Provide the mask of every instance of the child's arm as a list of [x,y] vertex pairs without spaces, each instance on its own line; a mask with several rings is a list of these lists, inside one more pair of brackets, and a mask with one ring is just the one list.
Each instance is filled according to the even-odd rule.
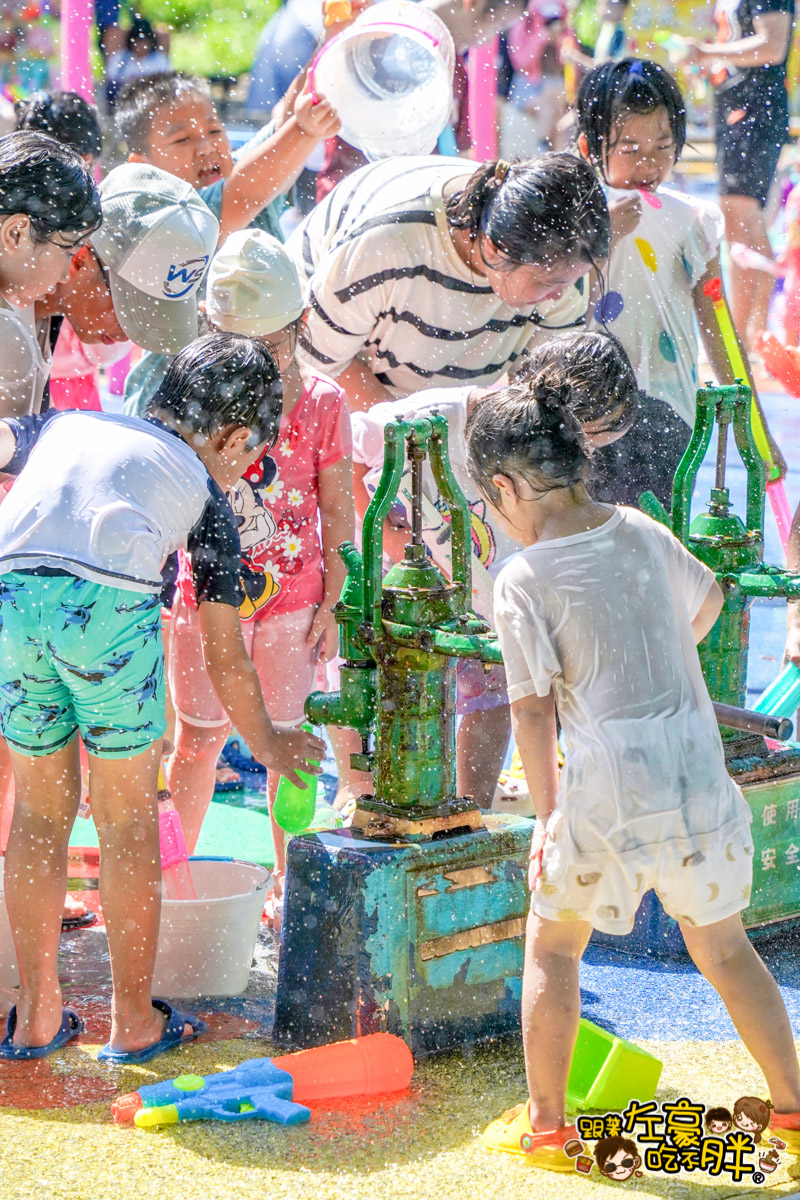
[[311,774],[321,774],[322,768],[314,764],[325,756],[325,745],[320,739],[304,730],[275,730],[265,707],[257,672],[245,649],[238,610],[227,603],[201,602],[198,609],[205,665],[217,695],[230,719],[247,744],[254,757],[301,788],[306,786],[296,773],[298,767]]
[[691,623],[696,645],[700,643],[711,630],[721,612],[724,600],[723,593],[718,583],[714,579],[697,613]]
[[15,476],[21,471],[39,437],[46,426],[57,414],[57,410],[51,409],[43,413],[0,420],[0,471],[9,476]]
[[[386,519],[383,528],[383,551],[393,563],[399,562],[404,557],[405,547],[409,543],[410,528],[407,524],[403,525],[397,525]],[[368,464],[356,462],[353,465],[353,481],[355,505],[355,510],[359,518],[363,522],[364,515],[370,501],[370,497],[363,480],[370,469]]]
[[334,658],[338,649],[338,627],[331,609],[340,597],[346,574],[344,564],[338,553],[338,548],[343,542],[352,540],[354,535],[354,507],[352,491],[353,469],[351,456],[347,455],[319,472],[318,491],[323,554],[324,596],[306,643],[312,646],[321,640],[320,657],[323,662]]
[[225,181],[222,191],[220,244],[231,233],[247,227],[272,199],[290,186],[318,141],[334,135],[339,127],[339,119],[329,103],[320,95],[315,103],[306,84],[296,102],[293,113],[270,138],[258,143],[237,158],[231,176]]
[[[545,697],[531,695],[511,703],[511,720],[513,733],[538,821],[545,824],[555,807],[558,788],[557,732],[555,701],[552,691]],[[532,840],[528,882],[532,891],[541,872],[541,858],[545,837],[542,827],[537,825]]]
[[512,702],[511,707],[512,728],[537,818],[546,822],[556,806],[556,797],[558,789],[557,736],[555,700],[552,691],[544,698],[534,694]]
[[347,367],[337,375],[336,383],[346,392],[351,412],[366,412],[376,404],[394,400],[394,396],[375,376],[369,368],[359,357],[355,357]]
[[[721,384],[733,384],[734,374],[715,314],[712,298],[704,293],[705,285],[715,278],[722,278],[721,266],[718,254],[709,264],[706,271],[693,288],[693,302],[703,344],[715,375]],[[766,433],[774,463],[779,468],[782,478],[786,471],[786,462],[771,435],[757,394],[750,370],[746,351],[736,333],[737,342],[747,369],[747,383],[751,390]]]

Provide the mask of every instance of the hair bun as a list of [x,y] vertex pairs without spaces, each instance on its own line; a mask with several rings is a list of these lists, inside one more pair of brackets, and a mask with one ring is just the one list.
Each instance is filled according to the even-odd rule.
[[571,409],[573,401],[573,389],[571,384],[567,382],[558,383],[548,378],[546,374],[540,374],[532,379],[530,385],[530,390],[532,397],[543,410],[543,414],[563,416],[565,412]]

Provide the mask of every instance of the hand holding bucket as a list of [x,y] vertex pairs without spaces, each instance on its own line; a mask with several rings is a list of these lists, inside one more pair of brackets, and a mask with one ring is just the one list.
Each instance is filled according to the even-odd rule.
[[384,0],[364,11],[346,30],[329,41],[319,52],[308,71],[311,90],[326,97],[341,118],[340,136],[372,160],[402,155],[431,153],[450,119],[455,51],[452,37],[444,24],[433,12],[409,0]]

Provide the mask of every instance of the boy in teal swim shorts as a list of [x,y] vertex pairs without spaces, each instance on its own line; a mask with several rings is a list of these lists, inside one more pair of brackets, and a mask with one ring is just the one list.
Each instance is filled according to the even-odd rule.
[[92,412],[58,412],[0,422],[0,469],[19,478],[0,510],[0,730],[12,750],[17,798],[5,865],[5,895],[20,968],[20,994],[0,1050],[0,1058],[42,1058],[78,1035],[84,1026],[73,1009],[63,1009],[56,958],[67,872],[67,845],[80,797],[78,731],[89,753],[91,802],[101,849],[99,883],[108,935],[113,987],[111,1037],[100,1057],[116,1063],[143,1062],[201,1031],[203,1024],[150,997],[160,913],[161,880],[156,795],[162,736],[165,728],[163,655],[159,612],[163,562],[179,546],[191,551],[206,667],[227,713],[259,759],[297,783],[296,769],[322,757],[323,744],[309,733],[275,731],[265,710],[257,677],[242,642],[239,618],[241,554],[235,519],[224,493],[276,438],[282,408],[278,366],[265,346],[236,335],[220,334],[199,339],[178,354],[153,401],[147,421]]

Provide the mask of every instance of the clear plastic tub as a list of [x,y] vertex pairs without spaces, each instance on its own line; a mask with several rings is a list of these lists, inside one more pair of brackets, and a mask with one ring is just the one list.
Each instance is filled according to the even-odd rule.
[[264,902],[272,877],[263,866],[238,860],[192,858],[189,865],[197,896],[196,900],[162,900],[161,922],[153,983],[153,994],[182,998],[205,996],[236,996],[246,990]]
[[402,155],[423,155],[433,152],[439,136],[450,122],[455,51],[452,37],[443,22],[433,12],[409,0],[384,0],[363,12],[349,28],[325,45],[313,62],[310,73],[311,89],[325,96],[336,109],[341,121],[340,136],[373,160]]

